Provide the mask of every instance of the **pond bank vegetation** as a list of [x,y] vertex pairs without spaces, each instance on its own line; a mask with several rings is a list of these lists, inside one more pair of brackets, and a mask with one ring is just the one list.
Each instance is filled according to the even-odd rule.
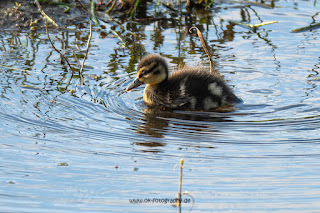
[[[98,0],[94,1],[82,0],[38,0],[18,1],[5,1],[1,2],[1,14],[0,25],[7,30],[11,28],[20,31],[30,31],[30,37],[36,37],[45,32],[53,48],[61,57],[61,64],[67,63],[72,76],[68,81],[65,88],[70,84],[71,79],[75,77],[83,80],[84,63],[87,58],[90,45],[90,41],[93,30],[98,32],[100,38],[111,37],[115,37],[119,46],[118,51],[128,52],[132,57],[127,68],[127,72],[134,70],[134,66],[146,52],[145,48],[142,42],[145,36],[144,30],[147,25],[153,24],[156,29],[153,36],[154,45],[153,49],[157,49],[162,43],[165,37],[161,34],[162,29],[171,28],[176,28],[177,32],[177,38],[181,43],[188,35],[193,41],[194,46],[188,51],[192,53],[194,48],[202,48],[203,45],[197,42],[197,32],[188,30],[196,26],[200,33],[208,30],[208,26],[213,24],[217,27],[225,29],[222,35],[218,35],[218,39],[213,42],[219,42],[232,41],[235,26],[241,26],[249,29],[261,39],[269,43],[268,39],[261,35],[258,29],[269,24],[274,24],[278,22],[277,20],[262,20],[256,12],[254,7],[262,7],[271,10],[278,7],[276,1],[224,1],[194,0],[170,1],[150,0],[146,1],[140,0]],[[54,46],[54,42],[49,38],[49,30],[56,35],[59,31],[66,36],[70,32],[74,32],[77,36],[77,43],[74,47],[70,47],[61,52]],[[232,20],[217,17],[221,23],[214,23],[214,12],[226,7],[233,8],[237,8],[242,20]],[[205,32],[203,41],[209,43],[207,52],[204,48],[203,55],[215,55],[214,45],[210,45],[210,39]],[[299,32],[314,29],[320,26],[319,23],[314,22],[310,25],[292,30],[292,32]],[[252,16],[257,16],[260,23],[251,23]],[[183,65],[183,57],[174,59],[176,63]],[[114,62],[110,62],[114,70],[118,65]],[[210,67],[214,67],[214,62],[210,61]],[[176,47],[182,51],[182,46]],[[73,75],[76,70],[78,75]]]

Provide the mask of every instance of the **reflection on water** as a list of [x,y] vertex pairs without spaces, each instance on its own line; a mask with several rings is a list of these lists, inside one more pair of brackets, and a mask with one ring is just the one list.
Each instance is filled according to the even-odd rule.
[[[120,38],[112,36],[101,37],[95,31],[84,69],[84,84],[80,84],[79,76],[71,77],[71,72],[59,55],[52,48],[43,31],[35,32],[15,32],[7,30],[0,33],[0,129],[1,133],[0,178],[2,185],[0,189],[0,212],[114,212],[120,210],[128,212],[158,212],[177,212],[171,205],[155,204],[130,204],[128,198],[175,198],[179,174],[173,169],[181,157],[185,159],[183,190],[189,191],[195,199],[194,211],[209,212],[213,211],[260,212],[316,212],[319,208],[319,140],[320,112],[319,71],[319,30],[300,33],[289,33],[294,28],[308,25],[319,5],[313,1],[298,1],[293,3],[284,1],[248,2],[235,2],[215,3],[210,10],[193,8],[190,14],[182,7],[182,12],[168,9],[164,6],[157,7],[157,16],[150,18],[150,14],[154,8],[149,8],[132,20],[117,18],[118,24],[104,23],[107,32],[111,29],[123,37],[126,48],[122,48]],[[142,102],[143,87],[129,93],[124,90],[134,77],[136,65],[145,53],[161,53],[167,58],[172,70],[182,65],[210,67],[196,34],[187,33],[190,26],[197,26],[202,32],[214,61],[215,68],[244,101],[233,112],[167,111],[148,109]],[[83,55],[89,33],[87,29],[77,25],[71,30],[50,30],[50,35],[56,46],[67,56],[73,67],[78,68],[78,62],[74,59],[73,54]],[[228,19],[253,24],[278,20],[277,24],[263,26],[255,31],[232,24]],[[70,166],[57,166],[64,162]],[[189,211],[187,204],[182,210]]]

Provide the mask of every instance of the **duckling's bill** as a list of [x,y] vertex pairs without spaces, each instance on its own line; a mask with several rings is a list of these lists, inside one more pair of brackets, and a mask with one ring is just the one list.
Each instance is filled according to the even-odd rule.
[[139,80],[138,78],[133,81],[135,82],[133,82],[127,87],[126,91],[130,91],[135,88],[141,85],[142,84],[144,83],[140,81]]

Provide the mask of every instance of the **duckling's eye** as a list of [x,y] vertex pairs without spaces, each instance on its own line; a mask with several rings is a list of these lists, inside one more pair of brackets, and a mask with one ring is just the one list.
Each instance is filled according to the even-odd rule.
[[141,78],[142,76],[147,74],[146,70],[142,70],[138,77]]
[[144,76],[142,75],[146,75],[151,71],[147,70],[142,70],[139,76],[140,77]]

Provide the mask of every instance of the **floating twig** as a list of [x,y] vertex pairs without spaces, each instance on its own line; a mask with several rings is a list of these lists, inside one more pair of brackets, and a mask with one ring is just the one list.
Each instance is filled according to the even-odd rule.
[[305,31],[306,31],[318,28],[320,27],[320,22],[313,24],[311,24],[308,26],[303,27],[299,28],[297,28],[290,31],[294,33]]
[[248,28],[252,30],[256,30],[259,27],[270,24],[278,23],[278,21],[263,22],[258,24],[252,25],[253,24],[248,24],[236,21],[230,20],[225,20],[233,24],[242,26]]
[[192,29],[196,29],[197,31],[198,36],[200,40],[201,44],[209,59],[210,65],[210,72],[214,72],[213,69],[213,64],[210,53],[209,52],[207,48],[201,32],[197,27],[191,27],[189,30],[190,33],[192,33]]
[[[46,20],[47,20],[52,23],[55,27],[59,27],[59,25],[55,23],[56,22],[47,15],[46,14],[42,9],[40,4],[38,0],[35,0],[35,2],[37,5],[39,11],[45,19]],[[46,26],[47,28],[47,24],[46,22]]]

